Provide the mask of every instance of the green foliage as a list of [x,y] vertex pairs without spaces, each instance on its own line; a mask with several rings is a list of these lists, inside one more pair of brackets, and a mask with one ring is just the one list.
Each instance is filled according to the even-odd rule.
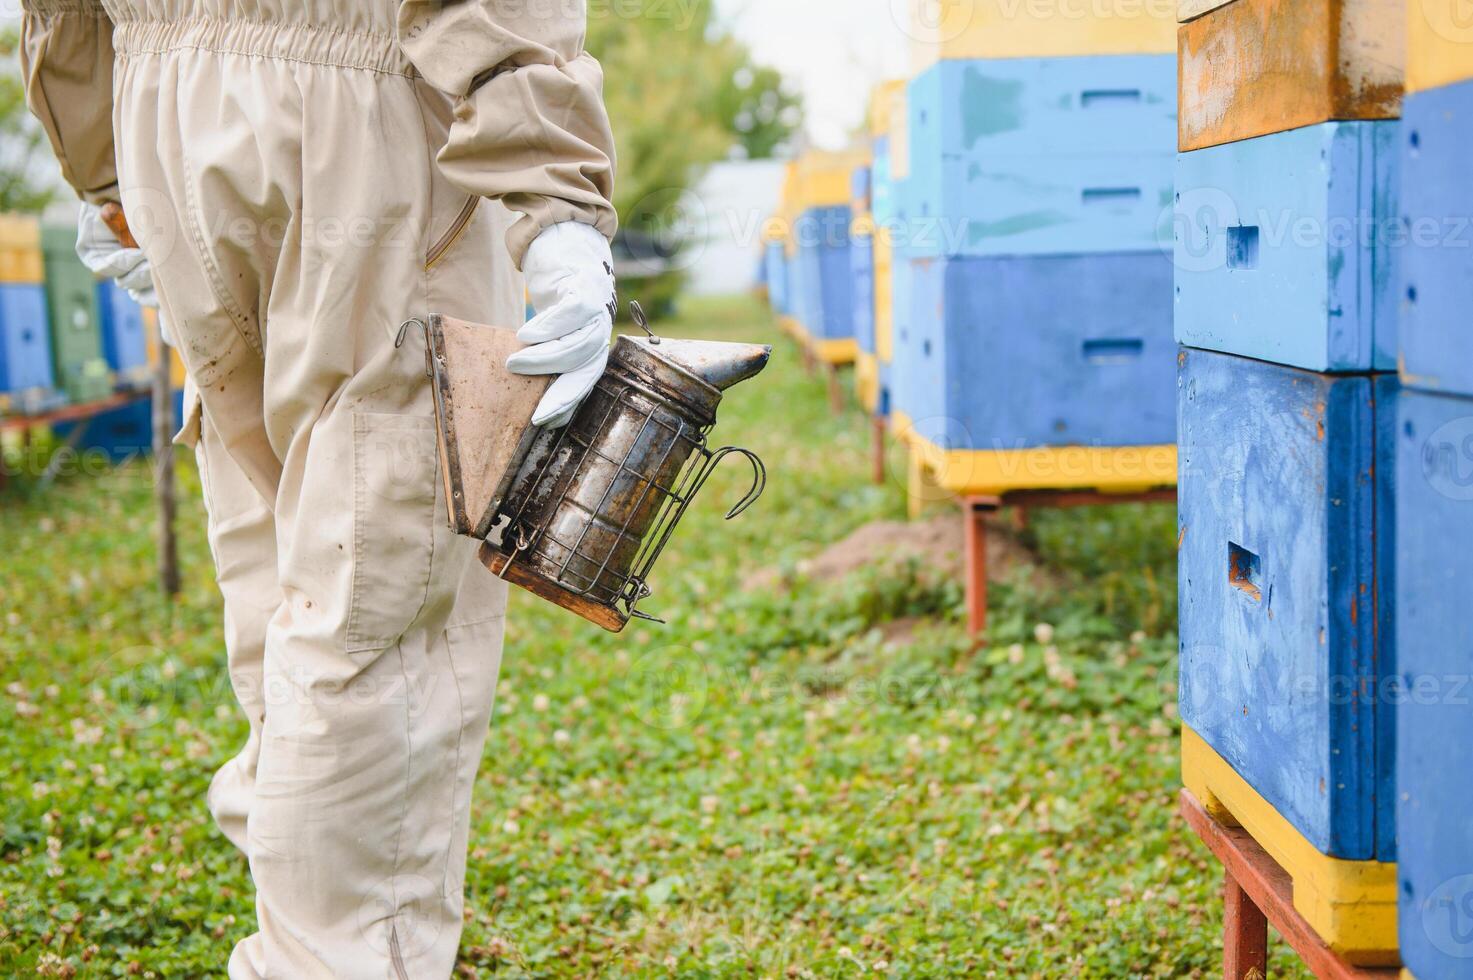
[[53,168],[50,147],[44,133],[27,109],[18,61],[18,35],[13,26],[0,30],[0,212],[37,213],[55,198],[55,186],[47,180]]
[[606,101],[616,137],[618,157],[615,203],[625,230],[678,243],[687,192],[710,164],[728,158],[738,146],[747,157],[767,157],[792,134],[802,120],[797,97],[784,89],[778,72],[753,64],[748,49],[716,26],[712,0],[673,3],[666,0],[631,0],[622,3],[596,4],[590,8],[587,47],[604,65]]
[[765,159],[774,156],[791,138],[802,122],[802,101],[800,96],[785,84],[783,77],[775,68],[751,65],[747,50],[735,41],[727,39],[719,43],[720,54],[727,63],[730,83],[717,89],[713,110],[738,141],[744,156],[750,159]]
[[[1175,581],[1171,508],[1038,514],[1034,526],[1048,575],[995,587],[990,642],[975,645],[963,633],[959,587],[923,567],[878,565],[838,584],[820,585],[800,575],[801,561],[865,522],[901,517],[902,488],[868,485],[868,425],[855,411],[837,419],[755,304],[693,300],[669,334],[778,342],[769,372],[728,396],[714,440],[751,446],[769,464],[769,493],[736,522],[721,519],[750,476],[736,463],[716,473],[657,570],[647,611],[669,620],[610,637],[523,593],[514,596],[497,710],[475,796],[461,975],[532,977],[1208,977],[1220,971],[1220,871],[1174,814],[1178,776],[1173,634],[1164,602]],[[219,612],[192,465],[182,465],[183,597],[170,608],[153,591],[149,470],[141,462],[88,478],[68,478],[32,501],[21,478],[0,502],[4,630],[0,642],[0,975],[189,977],[221,974],[230,946],[253,928],[246,864],[210,826],[203,799],[211,773],[246,737],[224,674]],[[773,587],[742,589],[756,570],[787,570]],[[1307,976],[1281,955],[1274,976]],[[1161,602],[1155,627],[1130,621]],[[925,616],[907,632],[893,620]]]

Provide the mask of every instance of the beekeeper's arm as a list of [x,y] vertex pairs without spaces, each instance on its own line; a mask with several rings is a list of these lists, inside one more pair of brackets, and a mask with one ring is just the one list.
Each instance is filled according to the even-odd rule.
[[612,326],[614,286],[609,243],[618,225],[612,200],[615,160],[613,137],[602,96],[602,68],[583,48],[587,9],[583,0],[403,0],[399,15],[399,37],[406,54],[428,82],[457,99],[453,125],[437,161],[449,180],[467,192],[496,199],[521,215],[507,235],[511,257],[526,274],[530,297],[538,313],[519,333],[532,347],[513,356],[508,366],[522,374],[559,374],[533,417],[538,424],[559,425],[566,421],[603,373]]
[[28,105],[45,130],[64,177],[82,199],[99,206],[118,199],[112,120],[113,24],[98,0],[24,0],[20,55]]
[[112,119],[113,24],[98,0],[24,0],[20,55],[28,106],[42,124],[65,179],[84,202],[79,225],[78,250],[84,262],[98,275],[114,278],[139,301],[156,306],[147,262],[141,250],[123,247],[101,218],[100,207],[119,200]]

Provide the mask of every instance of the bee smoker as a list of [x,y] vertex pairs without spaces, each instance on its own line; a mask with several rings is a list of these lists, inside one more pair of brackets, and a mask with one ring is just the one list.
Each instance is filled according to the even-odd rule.
[[752,488],[726,515],[733,519],[754,502],[765,488],[765,467],[754,453],[734,446],[711,450],[706,440],[725,390],[758,374],[768,364],[770,346],[656,338],[636,303],[633,312],[646,337],[617,337],[605,373],[566,426],[553,430],[530,426],[531,413],[550,379],[519,378],[502,371],[489,390],[485,370],[500,367],[515,347],[514,332],[464,324],[437,316],[426,326],[428,369],[434,383],[442,465],[453,524],[458,531],[483,540],[478,557],[491,572],[612,632],[621,631],[631,617],[656,621],[636,607],[652,593],[647,578],[683,515],[714,469],[729,455],[745,456],[753,468]]

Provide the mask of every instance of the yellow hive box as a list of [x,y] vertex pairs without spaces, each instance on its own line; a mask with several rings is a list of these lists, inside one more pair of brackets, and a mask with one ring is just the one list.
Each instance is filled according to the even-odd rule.
[[[159,352],[157,322],[158,310],[151,307],[143,307],[143,314],[146,326],[145,339],[147,356],[149,365],[157,365]],[[171,384],[178,389],[182,389],[186,379],[186,373],[177,349],[170,348],[171,362]]]
[[1400,0],[1236,0],[1182,26],[1179,32],[1179,149],[1189,151],[1335,120],[1393,119],[1399,117],[1404,85],[1406,17]]
[[874,356],[860,350],[855,360],[855,369],[854,378],[857,397],[867,413],[874,414],[878,408],[879,398],[879,372],[878,363]]
[[850,150],[837,152],[810,150],[798,158],[790,171],[792,216],[796,217],[811,209],[843,206],[850,204],[853,170],[870,162],[870,153],[866,150]]
[[892,278],[894,249],[892,236],[886,229],[879,229],[874,238],[873,248],[874,252],[875,338],[875,351],[877,360],[884,365],[893,362],[893,283]]
[[1408,12],[1407,32],[1408,50],[1406,86],[1409,92],[1423,91],[1473,79],[1473,14],[1466,0],[1407,0]]
[[1399,966],[1396,865],[1392,863],[1341,860],[1322,854],[1195,732],[1184,726],[1182,734],[1182,773],[1185,786],[1215,820],[1226,826],[1242,826],[1292,879],[1294,907],[1331,949],[1354,965],[1366,966]]
[[44,264],[40,247],[41,231],[39,221],[33,217],[0,213],[0,283],[13,284],[38,284],[44,282]]
[[897,107],[903,107],[907,81],[902,79],[883,82],[876,86],[872,94],[869,118],[869,129],[872,139],[888,135],[892,129]]
[[941,60],[988,58],[1024,58],[1173,53],[1176,45],[1177,6],[1175,0],[911,0],[908,33],[912,40],[912,66],[917,75]]
[[796,205],[798,182],[798,165],[796,159],[785,165],[783,185],[780,194],[778,207],[771,221],[773,240],[783,241],[785,248],[785,254],[790,258],[796,254],[796,240],[793,234],[793,227],[797,212]]

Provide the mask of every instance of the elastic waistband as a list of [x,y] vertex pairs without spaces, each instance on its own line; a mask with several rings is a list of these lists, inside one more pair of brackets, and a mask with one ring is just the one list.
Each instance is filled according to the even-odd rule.
[[115,23],[113,43],[117,56],[157,55],[182,50],[200,50],[289,61],[334,68],[363,70],[412,77],[415,73],[393,34],[350,31],[330,26],[203,18],[188,18],[175,20],[125,20]]

